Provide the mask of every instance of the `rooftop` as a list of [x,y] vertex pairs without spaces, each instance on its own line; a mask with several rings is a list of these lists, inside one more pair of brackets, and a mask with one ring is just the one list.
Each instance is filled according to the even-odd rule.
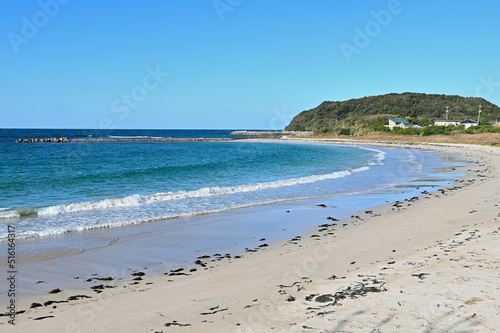
[[389,118],[389,120],[394,122],[397,123],[408,124],[408,121],[404,120],[406,119],[396,118]]

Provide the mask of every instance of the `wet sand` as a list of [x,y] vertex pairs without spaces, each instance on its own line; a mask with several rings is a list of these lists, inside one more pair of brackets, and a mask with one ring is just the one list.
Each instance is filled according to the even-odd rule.
[[[9,325],[7,316],[0,317],[0,326],[16,332],[36,331],[41,332],[185,332],[328,332],[457,331],[493,331],[498,325],[498,293],[500,282],[498,255],[499,181],[496,168],[500,163],[499,148],[455,145],[418,145],[411,148],[435,149],[456,154],[473,163],[466,167],[468,175],[453,185],[432,193],[419,192],[421,196],[360,211],[351,216],[332,216],[335,198],[324,198],[242,210],[251,221],[287,221],[292,216],[306,218],[318,227],[303,234],[298,225],[289,229],[289,240],[282,241],[259,238],[259,229],[244,231],[255,243],[246,250],[235,248],[222,251],[215,249],[201,253],[197,262],[169,269],[140,244],[146,242],[149,249],[163,248],[165,235],[154,230],[154,224],[142,234],[128,240],[121,246],[109,246],[54,260],[59,266],[66,261],[66,268],[87,286],[19,299],[17,307],[16,326]],[[47,260],[34,263],[22,274],[34,280],[39,276],[50,276],[51,268]],[[144,262],[132,260],[142,256],[152,259],[151,265],[140,267]],[[222,219],[213,229],[229,227]],[[130,270],[117,269],[127,264]],[[98,271],[107,265],[108,271]],[[43,290],[44,281],[38,284]]]

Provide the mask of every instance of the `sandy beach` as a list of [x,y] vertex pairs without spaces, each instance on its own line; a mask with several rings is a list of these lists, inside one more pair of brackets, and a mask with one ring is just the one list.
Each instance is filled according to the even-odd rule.
[[[457,155],[469,163],[462,171],[468,174],[453,185],[431,193],[422,190],[419,197],[352,212],[351,218],[337,220],[328,209],[332,198],[314,199],[315,206],[302,207],[300,216],[307,216],[319,227],[284,241],[256,239],[256,247],[236,255],[221,253],[201,253],[198,262],[165,273],[130,264],[130,271],[119,276],[103,272],[73,277],[89,281],[86,289],[69,289],[30,298],[20,298],[16,305],[15,325],[9,324],[10,316],[0,316],[0,331],[5,332],[328,332],[496,332],[500,326],[500,258],[500,180],[498,174],[500,163],[500,147],[453,144],[411,144],[364,142],[347,142],[348,144],[383,145],[442,151]],[[104,247],[86,253],[98,261],[113,255],[125,262],[133,248]],[[251,216],[263,221],[294,215],[294,202],[278,205],[268,216]],[[143,240],[152,246],[158,239],[153,231]],[[18,273],[31,276],[36,280],[37,270]]]

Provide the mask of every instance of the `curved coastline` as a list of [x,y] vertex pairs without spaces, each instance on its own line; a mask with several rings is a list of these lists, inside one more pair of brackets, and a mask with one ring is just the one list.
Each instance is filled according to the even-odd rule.
[[[331,207],[347,207],[335,210],[336,218],[346,219],[354,212],[364,209],[369,209],[376,205],[384,203],[385,199],[374,203],[371,197],[376,196],[394,201],[405,200],[421,194],[416,190],[420,186],[432,192],[434,187],[440,186],[440,179],[434,182],[428,186],[424,181],[415,191],[411,183],[394,184],[384,189],[372,190],[368,189],[360,192],[344,193],[337,195],[317,195],[310,197],[284,199],[266,203],[250,204],[239,207],[228,208],[221,211],[210,211],[194,214],[183,214],[167,218],[155,218],[135,223],[123,223],[112,225],[95,226],[63,231],[58,233],[26,238],[17,240],[24,246],[25,253],[19,262],[34,262],[74,255],[73,254],[114,245],[116,242],[108,243],[106,238],[113,237],[116,232],[122,240],[132,238],[137,234],[153,232],[168,232],[177,228],[169,224],[165,229],[160,225],[170,219],[174,223],[181,221],[190,221],[184,226],[188,228],[199,220],[206,220],[200,224],[206,224],[209,228],[213,216],[215,220],[227,218],[239,220],[237,214],[262,210],[268,207],[284,207],[288,205],[311,206],[309,202],[330,200],[334,199],[339,202]],[[299,142],[305,144],[332,144],[336,145],[347,144],[343,142],[308,139],[275,140],[251,138],[248,142],[269,142],[274,143]],[[378,153],[378,161],[383,160],[386,153],[373,148],[366,147],[366,142],[351,145],[363,149],[372,150]],[[344,203],[342,198],[358,198],[364,198],[358,207]],[[272,236],[267,233],[266,238],[272,238],[276,241],[280,241],[295,234],[280,235],[275,230]],[[194,253],[179,260],[170,258],[171,265],[179,265],[194,258]],[[292,230],[301,234],[314,225],[306,223],[305,227],[301,223]],[[230,247],[224,250],[235,253],[244,249],[240,247]],[[322,175],[323,178],[336,178],[346,176],[335,173],[331,175]],[[245,242],[248,246],[252,246],[252,240],[239,240]],[[249,223],[243,227],[251,228],[254,222],[243,221]],[[378,143],[374,146],[386,147],[386,143]],[[397,148],[409,148],[404,145]],[[104,203],[112,199],[105,199]],[[402,191],[402,195],[396,194]],[[232,237],[237,237],[233,233]],[[287,227],[284,223],[283,228]],[[63,207],[68,205],[59,205]]]
[[[215,186],[172,192],[141,195],[137,194],[124,197],[109,198],[93,201],[66,203],[37,207],[26,207],[15,209],[5,209],[0,212],[0,220],[4,222],[18,224],[23,232],[19,233],[18,238],[27,238],[48,236],[70,232],[112,227],[120,227],[170,219],[201,215],[222,212],[234,209],[249,207],[317,196],[322,196],[316,193],[297,194],[292,191],[283,198],[283,194],[267,196],[260,199],[252,199],[253,193],[260,193],[259,197],[266,191],[275,190],[288,192],[287,188],[291,188],[296,191],[298,186],[312,184],[327,180],[334,180],[350,176],[356,173],[369,170],[372,166],[380,164],[386,154],[382,151],[369,148],[355,147],[361,149],[373,151],[377,154],[365,163],[351,168],[331,168],[324,174],[306,174],[302,176],[265,181],[232,186]],[[221,201],[192,210],[188,210],[181,205],[195,204],[197,199]],[[216,199],[220,196],[235,196],[241,196],[236,200]],[[170,205],[180,205],[183,210],[170,209]],[[43,229],[48,224],[52,225],[51,229]],[[88,223],[79,223],[83,219],[87,219]],[[131,217],[127,212],[131,211]]]
[[[135,299],[145,309],[153,309],[163,303],[152,294],[165,293],[176,296],[182,289],[184,295],[180,304],[167,309],[170,317],[191,325],[187,331],[196,331],[204,327],[206,331],[223,331],[229,324],[235,330],[241,326],[258,330],[273,325],[284,330],[298,320],[302,323],[322,328],[320,318],[300,315],[292,316],[281,313],[278,309],[286,305],[300,312],[303,301],[290,303],[287,298],[304,297],[313,290],[328,290],[329,281],[325,278],[332,275],[346,276],[345,284],[354,283],[360,273],[369,274],[384,261],[391,260],[399,263],[414,256],[418,259],[439,247],[436,240],[443,244],[451,241],[460,230],[470,229],[471,224],[489,240],[490,233],[486,234],[490,227],[486,220],[487,216],[492,223],[495,208],[489,207],[476,195],[483,189],[491,196],[498,191],[498,178],[493,160],[498,161],[498,148],[443,144],[435,145],[412,145],[412,147],[455,153],[472,162],[469,173],[456,185],[445,187],[442,192],[423,194],[417,199],[389,203],[342,219],[341,224],[334,223],[319,233],[316,227],[310,232],[286,241],[275,242],[268,247],[256,247],[258,253],[244,253],[241,259],[226,259],[206,262],[207,270],[200,268],[189,276],[169,277],[149,273],[148,281],[154,282],[155,287],[149,287],[141,299]],[[217,319],[207,328],[199,314],[207,304],[191,304],[189,298],[213,297],[214,303],[228,305],[232,313],[223,321]],[[126,300],[134,296],[134,291],[110,291],[118,300],[117,307],[109,309],[107,317],[98,317],[93,325],[104,325],[120,312],[128,311]],[[312,282],[299,284],[306,290],[299,292],[286,289],[287,297],[268,298],[281,288],[275,287],[281,283],[289,285],[300,279],[303,274]],[[291,206],[303,211],[295,217],[319,220],[319,215],[328,215],[328,208],[314,207],[310,204],[299,207]],[[449,210],[435,210],[438,206],[445,207],[459,203],[456,212],[476,207],[480,211],[479,220],[473,224],[475,215],[462,215]],[[47,327],[56,328],[75,314],[71,311],[62,312],[56,311],[56,320],[44,323]],[[202,286],[221,279],[233,281],[224,285],[226,292],[222,293],[217,289],[200,291],[197,285]],[[261,306],[242,307],[256,297],[263,304],[277,309],[263,314]],[[278,218],[277,212],[266,210],[261,212],[245,213],[254,217],[265,214],[270,218]],[[380,271],[388,275],[384,280],[388,285],[396,284],[391,271]],[[113,246],[114,250],[100,252],[108,256],[119,253],[119,242]],[[161,321],[150,317],[147,324],[158,329]],[[240,306],[224,296],[231,289],[234,299],[244,303]],[[248,318],[259,313],[263,320],[257,323],[250,322]],[[50,265],[67,264],[72,260],[58,258]],[[41,316],[47,311],[43,307],[29,311]],[[132,316],[127,322],[133,327],[141,323]],[[380,242],[380,248],[372,248],[369,254],[364,252],[375,242]],[[420,266],[419,270],[426,270],[435,278],[431,266]],[[20,315],[20,324],[25,327],[31,327],[29,322]],[[242,278],[250,271],[254,273],[252,281]],[[416,289],[406,285],[405,293],[409,295]],[[110,283],[128,285],[126,277],[122,275],[123,281]],[[190,311],[178,312],[184,306],[194,306]],[[348,252],[342,251],[340,246],[353,245]],[[394,265],[395,273],[408,268]],[[67,296],[75,292],[68,289],[59,298]],[[91,303],[110,296],[95,296]],[[340,250],[342,254],[341,264],[336,262],[341,258],[334,254]],[[332,256],[337,259],[330,263],[323,259]],[[244,290],[238,289],[242,282],[248,287]],[[380,298],[377,302],[386,302],[382,292]],[[434,221],[425,220],[430,214],[434,217]],[[43,299],[54,298],[53,296],[37,296]],[[342,313],[352,308],[348,303]],[[388,238],[384,233],[390,230],[392,235]],[[155,239],[153,233],[144,239]],[[271,318],[280,318],[282,325]],[[415,248],[426,249],[419,254]],[[389,251],[392,247],[397,248],[396,252]],[[115,265],[110,270],[117,273]],[[107,262],[101,257],[103,266]],[[189,296],[193,292],[202,294]],[[307,258],[313,258],[312,264]],[[167,279],[174,280],[168,284]],[[360,243],[363,239],[367,244]],[[33,269],[36,265],[26,268]]]
[[[165,218],[153,218],[135,223],[123,223],[107,225],[86,227],[73,230],[68,230],[53,234],[42,235],[26,237],[20,240],[22,243],[25,239],[30,243],[36,244],[40,242],[44,248],[49,246],[45,242],[50,243],[54,239],[57,243],[59,239],[64,239],[68,234],[72,238],[80,233],[87,234],[94,234],[93,239],[95,240],[100,238],[99,233],[105,232],[107,238],[115,231],[120,229],[129,230],[142,227],[146,224],[153,223],[160,223],[172,219],[175,221],[186,219],[195,219],[206,215],[221,214],[236,214],[243,210],[251,210],[272,205],[283,205],[314,200],[321,200],[325,198],[349,197],[362,195],[372,196],[371,192],[376,193],[379,191],[367,189],[359,192],[345,193],[330,195],[315,195],[311,197],[304,197],[292,198],[254,204],[250,204],[229,208],[222,210],[209,211],[193,214],[187,213]],[[251,138],[246,141],[253,142],[266,142],[275,143],[298,142],[305,144],[329,144],[354,146],[358,148],[375,151],[379,154],[378,159],[379,162],[384,159],[385,152],[373,148],[363,147],[370,143],[366,141],[358,142],[346,142],[345,140],[301,139],[287,139]],[[46,255],[34,249],[37,245],[30,245],[33,249],[28,257],[27,262],[32,262],[69,255],[75,252],[91,250],[95,248],[100,248],[114,244],[114,242],[107,244],[107,242],[94,244],[90,246],[85,246],[86,240],[84,240],[80,248],[76,250],[71,245],[71,250],[65,251],[58,250],[58,255],[53,255],[54,251],[49,250],[50,255]],[[60,210],[67,206],[72,207],[79,204],[65,204],[52,207],[43,208],[40,214],[49,216],[61,214]],[[333,179],[346,176],[367,169],[363,167],[359,169],[353,170],[347,174],[335,172],[334,174],[320,175],[322,179]],[[392,184],[387,190],[391,188],[410,189],[413,185],[409,184]],[[128,197],[121,199],[108,199],[96,202],[82,203],[93,206],[102,202],[128,199]],[[159,195],[168,195],[166,199],[160,199],[161,201],[167,200],[170,195],[175,196],[176,193],[168,194],[160,194],[146,196],[154,199]],[[378,142],[370,146],[377,147],[387,147],[387,142]],[[415,190],[413,194],[404,194],[402,201],[419,194]],[[432,188],[440,186],[438,178],[436,183],[429,186],[431,191],[436,191]],[[395,145],[399,148],[405,149],[410,147],[403,145]],[[306,176],[304,181],[307,184],[312,176]],[[357,209],[371,208],[374,204],[368,204],[368,206]],[[246,191],[247,185],[242,185],[242,192]],[[343,218],[349,216],[347,212],[336,214],[343,214]],[[67,211],[71,214],[76,209],[72,208]],[[383,189],[379,189],[384,194],[377,194],[381,196],[386,195]],[[222,193],[224,192],[224,188],[215,190]],[[253,189],[260,184],[251,184]],[[392,142],[389,148],[394,148]],[[314,183],[318,179],[310,180]],[[422,188],[429,185],[422,184]],[[233,189],[226,190],[232,193]],[[307,231],[303,228],[301,232]],[[282,241],[283,237],[277,239]],[[209,191],[211,189],[201,189]],[[138,195],[129,197],[133,198]],[[192,192],[185,192],[188,194]]]

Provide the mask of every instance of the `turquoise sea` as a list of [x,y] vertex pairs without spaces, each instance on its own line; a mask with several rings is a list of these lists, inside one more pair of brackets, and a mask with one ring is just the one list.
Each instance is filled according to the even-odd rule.
[[[71,130],[1,129],[0,134],[0,224],[15,225],[18,238],[40,237],[105,227],[116,227],[193,215],[222,212],[233,209],[296,199],[344,195],[382,189],[431,175],[437,167],[442,166],[440,158],[435,154],[417,150],[284,142],[280,143],[251,141],[199,142],[41,143],[13,143],[20,138],[49,138],[53,137],[84,138],[211,138],[230,137],[230,130]],[[0,228],[0,240],[6,237],[6,228]]]

